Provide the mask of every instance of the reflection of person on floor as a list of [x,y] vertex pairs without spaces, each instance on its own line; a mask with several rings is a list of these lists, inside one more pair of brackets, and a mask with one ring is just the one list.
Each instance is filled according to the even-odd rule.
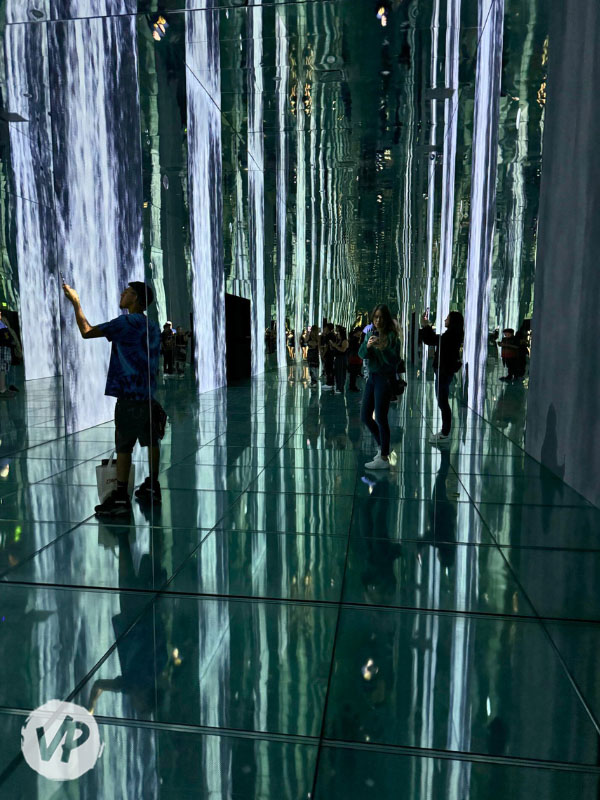
[[394,569],[394,561],[402,554],[402,548],[400,543],[391,539],[389,535],[390,485],[387,472],[380,477],[370,473],[361,479],[369,488],[369,501],[362,504],[360,514],[360,536],[364,538],[366,549],[366,561],[361,576],[366,602],[386,605],[394,600],[397,586],[397,580]]
[[447,568],[453,566],[455,558],[457,516],[457,509],[456,498],[449,497],[447,489],[447,483],[450,473],[450,454],[448,450],[441,449],[440,454],[440,465],[436,478],[431,501],[429,505],[429,524],[426,530],[425,540],[431,541],[438,550],[438,557],[441,565]]
[[[128,528],[115,528],[119,543],[119,587],[123,590],[120,594],[120,613],[112,618],[113,628],[117,643],[117,650],[122,674],[115,678],[95,680],[91,691],[88,708],[93,712],[102,691],[121,692],[129,696],[136,712],[146,715],[154,709],[158,692],[157,681],[168,663],[166,633],[160,613],[153,613],[149,605],[149,596],[142,591],[160,588],[166,581],[167,575],[165,568],[157,567],[151,554],[147,553],[142,556],[137,573],[134,566]],[[125,633],[132,624],[132,629]]]
[[517,385],[507,384],[499,393],[492,415],[492,423],[504,431],[510,425],[523,426],[526,414],[525,411],[525,396],[523,388],[518,383]]
[[129,312],[101,325],[91,326],[84,315],[77,292],[63,283],[64,294],[73,306],[78,327],[84,339],[105,337],[113,343],[106,385],[105,394],[117,398],[115,409],[115,446],[117,454],[117,487],[102,504],[96,507],[96,513],[109,516],[131,513],[131,503],[128,492],[128,484],[133,448],[138,440],[142,447],[148,447],[150,475],[136,491],[136,497],[142,501],[160,502],[159,467],[159,440],[164,432],[164,410],[152,399],[155,390],[160,346],[160,331],[157,324],[149,321],[143,312],[154,299],[153,291],[143,282],[133,280],[121,294],[120,308]]

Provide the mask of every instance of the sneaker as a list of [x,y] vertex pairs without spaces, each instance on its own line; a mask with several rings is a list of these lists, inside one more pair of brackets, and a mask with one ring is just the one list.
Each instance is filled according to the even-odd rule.
[[149,476],[143,482],[138,488],[135,493],[135,497],[140,501],[153,503],[159,506],[162,502],[161,489],[160,485],[157,480],[153,485]]
[[445,435],[440,432],[433,435],[429,438],[429,442],[432,444],[442,445],[450,443],[450,435]]
[[15,393],[19,393],[19,389],[13,384],[12,384],[9,387],[8,386],[9,390]]
[[108,516],[129,515],[132,509],[131,502],[128,494],[122,495],[116,488],[103,502],[95,507],[95,512],[97,515]]
[[322,388],[322,391],[329,391],[334,390],[334,387],[328,384],[324,384],[321,388]]
[[382,470],[390,468],[389,460],[384,459],[378,454],[372,461],[365,464],[365,468],[371,470]]
[[342,394],[342,391],[340,390],[334,389],[334,394]]
[[374,458],[377,459],[377,458],[381,458],[381,448],[378,448],[377,450]]

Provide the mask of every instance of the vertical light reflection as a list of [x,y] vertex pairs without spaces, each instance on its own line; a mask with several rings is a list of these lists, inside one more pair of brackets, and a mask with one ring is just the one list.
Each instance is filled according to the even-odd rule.
[[489,304],[495,216],[495,191],[498,143],[498,124],[503,32],[504,0],[479,0],[479,27],[481,31],[477,56],[477,70],[476,74],[471,193],[471,212],[466,283],[464,361],[468,384],[467,401],[470,407],[479,412],[483,410],[488,342]]
[[[199,717],[207,726],[217,728],[222,724],[223,710],[226,705],[230,675],[231,631],[231,615],[235,612],[227,602],[222,600],[198,600],[198,676],[200,711]],[[225,544],[226,540],[216,531],[206,538],[198,552],[197,563],[197,584],[199,593],[212,593],[216,590],[224,595],[230,594],[229,579],[230,568],[228,550]],[[203,769],[209,794],[216,797],[226,796],[226,788],[231,784],[230,765],[226,748],[219,737],[202,736],[202,755]],[[227,509],[224,491],[223,472],[215,469],[212,473],[212,492],[197,492],[196,523],[197,529],[206,528],[209,523],[222,517]],[[203,419],[213,426],[215,438],[227,433],[227,394],[217,393],[214,408],[203,413]],[[196,465],[197,485],[206,479],[206,468]],[[202,437],[202,429],[198,428],[196,435]],[[200,438],[195,443],[200,446]]]
[[265,332],[264,244],[264,150],[263,125],[262,16],[263,10],[258,0],[250,0],[248,11],[248,54],[250,67],[248,71],[248,183],[250,274],[251,278],[252,374],[256,375],[264,372],[265,358],[264,336]]
[[[276,8],[276,85],[278,105],[278,121],[279,127],[278,136],[276,197],[277,215],[277,268],[278,272],[277,293],[277,363],[279,367],[285,367],[287,363],[285,332],[285,290],[287,243],[287,141],[286,123],[289,77],[288,54],[288,34],[285,22],[285,6]],[[296,325],[296,337],[300,336],[298,325]]]
[[[209,10],[189,11],[186,16],[186,81],[188,136],[188,174],[192,275],[192,302],[194,323],[200,329],[208,314],[214,320],[224,320],[224,280],[221,225],[222,215],[220,75],[219,12],[212,10],[214,0],[208,0]],[[202,393],[226,383],[224,343],[221,338],[196,335],[194,346],[198,391]],[[187,0],[188,9],[196,4],[194,0]]]
[[[308,312],[308,322],[311,326],[315,323],[321,324],[320,318],[315,316],[315,284],[316,276],[315,271],[318,255],[318,228],[316,198],[317,152],[317,142],[318,134],[316,125],[317,115],[313,112],[310,117],[310,208],[311,230],[311,255]],[[317,86],[312,89],[316,96],[314,101],[318,103],[319,90]]]
[[[297,345],[304,324],[304,300],[306,269],[306,142],[305,134],[306,118],[304,101],[306,74],[304,49],[306,45],[306,8],[304,4],[298,4],[296,8],[296,18],[298,43],[296,123],[296,255],[295,274],[293,283],[294,301],[294,325]],[[301,352],[298,346],[296,352],[301,359]]]
[[[415,291],[413,287],[413,250],[412,208],[413,188],[412,178],[413,171],[415,116],[415,99],[414,95],[415,79],[415,68],[414,63],[415,43],[416,5],[409,10],[409,17],[411,23],[407,37],[411,52],[411,61],[407,71],[405,86],[406,109],[404,118],[406,135],[406,142],[405,146],[406,162],[402,179],[402,195],[399,207],[398,224],[396,232],[396,246],[399,268],[397,294],[400,322],[405,344],[411,342],[410,334],[412,298]],[[407,351],[405,356],[409,358],[413,355]]]
[[[436,155],[433,151],[428,154],[427,208],[427,268],[425,298],[425,308],[431,308],[433,263],[435,204]],[[430,63],[431,85],[432,89],[437,88],[438,47],[439,31],[439,0],[434,0],[431,23],[431,58]],[[436,145],[437,123],[437,99],[433,98],[431,102],[431,126],[429,143],[432,148]],[[425,358],[427,348],[423,348]]]
[[[324,221],[326,217],[326,190],[325,155],[323,143],[323,135],[322,133],[319,151],[318,171],[319,199],[319,278],[318,301],[318,317],[319,323],[321,326],[324,312],[324,284],[326,280],[326,241],[327,231]],[[321,123],[323,126],[323,119]]]
[[446,317],[450,309],[455,205],[455,170],[458,121],[458,90],[461,0],[448,0],[447,15],[445,75],[446,88],[452,90],[451,97],[444,100],[444,134],[442,188],[441,226],[436,318],[439,326]]

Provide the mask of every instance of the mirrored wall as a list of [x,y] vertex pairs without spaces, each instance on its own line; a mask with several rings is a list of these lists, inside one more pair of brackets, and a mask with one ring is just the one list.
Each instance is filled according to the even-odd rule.
[[[420,316],[426,310],[438,328],[450,308],[464,312],[466,325],[461,388],[469,405],[518,437],[524,415],[510,417],[511,397],[526,387],[501,383],[503,329],[527,332],[532,309],[548,44],[546,17],[541,0],[396,0],[392,2],[222,3],[177,0],[161,3],[130,0],[9,0],[2,6],[0,75],[1,221],[0,307],[13,337],[8,384],[18,389],[24,381],[43,381],[44,416],[59,432],[80,430],[112,418],[112,400],[103,394],[110,349],[106,342],[83,342],[61,289],[62,280],[77,289],[91,325],[118,315],[120,293],[130,280],[145,280],[155,291],[149,317],[180,336],[171,367],[203,392],[225,384],[228,379],[301,360],[300,333],[325,319],[348,326],[365,317],[376,302],[387,302],[402,325],[407,362],[428,369],[417,335]],[[19,419],[18,430],[39,423],[38,407]],[[0,405],[3,418],[16,405]]]

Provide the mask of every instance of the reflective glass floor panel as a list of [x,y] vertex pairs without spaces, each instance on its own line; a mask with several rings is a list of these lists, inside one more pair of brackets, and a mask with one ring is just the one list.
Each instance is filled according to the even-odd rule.
[[[136,502],[126,518],[97,520],[96,465],[112,451],[113,422],[65,437],[58,381],[27,383],[10,409],[0,408],[0,741],[0,798],[218,798],[276,800],[393,800],[475,800],[597,798],[600,790],[599,743],[600,691],[595,669],[600,636],[600,511],[523,451],[524,391],[518,387],[511,401],[511,425],[491,408],[485,420],[453,400],[454,427],[450,446],[442,450],[427,441],[440,425],[431,381],[411,374],[405,395],[391,408],[392,468],[386,473],[365,469],[377,446],[360,423],[360,394],[310,388],[302,365],[199,396],[186,380],[163,382],[159,395],[171,418],[161,448],[162,506],[152,508]],[[21,755],[21,731],[30,712],[51,700],[69,701],[93,712],[104,748],[94,766],[75,780],[56,783],[36,773]],[[147,475],[145,452],[134,451],[136,485]]]

